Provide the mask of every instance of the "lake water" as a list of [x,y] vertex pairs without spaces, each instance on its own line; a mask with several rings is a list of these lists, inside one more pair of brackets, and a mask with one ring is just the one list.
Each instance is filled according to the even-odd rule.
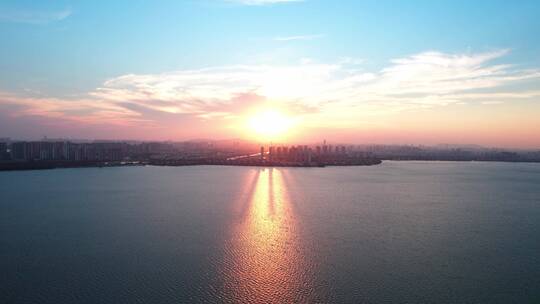
[[94,168],[15,172],[0,172],[0,303],[198,303],[223,302],[256,303],[540,303],[540,164],[481,163],[473,162],[385,162],[377,167],[283,168],[221,167],[215,166]]

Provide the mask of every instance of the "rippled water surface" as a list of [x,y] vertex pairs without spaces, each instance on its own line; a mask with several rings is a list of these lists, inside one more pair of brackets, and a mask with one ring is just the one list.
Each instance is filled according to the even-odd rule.
[[285,168],[268,169],[244,167],[140,167],[67,169],[19,172],[0,172],[0,303],[207,303],[211,302],[270,303],[540,303],[540,164],[417,162],[386,162],[381,165],[369,167]]

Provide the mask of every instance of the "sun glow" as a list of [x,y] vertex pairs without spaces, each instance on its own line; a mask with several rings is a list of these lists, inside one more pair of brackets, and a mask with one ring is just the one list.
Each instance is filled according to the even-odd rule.
[[276,110],[266,110],[257,113],[249,119],[248,124],[252,131],[258,135],[272,138],[284,135],[293,125],[293,120],[282,113]]

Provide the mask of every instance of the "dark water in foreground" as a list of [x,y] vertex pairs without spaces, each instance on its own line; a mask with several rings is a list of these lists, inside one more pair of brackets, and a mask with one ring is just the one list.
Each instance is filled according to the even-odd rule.
[[386,162],[379,166],[366,167],[291,168],[265,169],[242,167],[148,167],[69,169],[0,173],[0,303],[90,303],[295,302],[394,303],[540,303],[540,164],[416,162]]

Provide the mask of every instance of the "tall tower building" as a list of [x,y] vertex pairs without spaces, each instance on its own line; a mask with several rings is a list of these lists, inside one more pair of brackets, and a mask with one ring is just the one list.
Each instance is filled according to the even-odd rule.
[[269,160],[273,160],[274,156],[274,148],[275,147],[271,146],[269,148]]

